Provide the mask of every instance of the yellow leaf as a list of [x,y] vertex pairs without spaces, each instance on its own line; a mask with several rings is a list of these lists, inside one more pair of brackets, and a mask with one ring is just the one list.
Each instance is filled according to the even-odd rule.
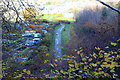
[[95,49],[100,50],[100,48],[99,47],[95,47]]
[[25,73],[30,74],[31,74],[30,70],[29,70]]
[[53,67],[55,66],[53,64],[49,64]]
[[116,59],[119,59],[120,57],[120,55],[118,55],[117,54]]
[[104,72],[102,71],[100,71],[99,74],[104,74]]
[[56,62],[59,60],[55,59]]
[[98,68],[98,70],[102,70],[102,68]]
[[116,72],[113,70],[113,69],[109,71],[111,72]]
[[51,69],[50,72],[53,72]]
[[47,63],[48,61],[49,60],[44,60],[44,63]]
[[116,67],[120,67],[120,65],[116,65]]
[[114,65],[118,65],[118,63],[117,62],[113,62],[110,64]]
[[61,73],[63,73],[63,70],[60,70]]
[[106,67],[107,68],[111,67],[110,64],[106,64],[108,65],[99,65],[102,67]]
[[106,49],[110,47],[108,46],[105,47]]
[[51,54],[47,53],[46,52],[46,56],[49,56]]
[[110,78],[110,75],[108,73],[104,73],[105,76],[109,76]]
[[77,54],[80,54],[80,51],[77,51]]
[[110,54],[104,53],[104,57],[106,58],[109,57]]
[[86,58],[82,58],[83,61],[86,61]]
[[120,39],[117,40],[119,43]]
[[75,61],[75,68],[77,69],[79,67],[79,63],[76,63]]
[[17,76],[18,77],[22,77],[23,73],[22,73]]
[[100,50],[101,53],[104,53],[106,51]]
[[67,62],[70,63],[75,62],[73,61],[75,60],[71,59]]
[[96,65],[98,64],[93,64],[94,67],[98,66]]
[[66,56],[69,58],[70,58],[70,56]]
[[23,72],[26,72],[28,70],[24,69],[23,68]]
[[96,61],[96,64],[100,64],[99,60],[97,63]]
[[84,71],[79,71],[81,73]]
[[96,67],[97,65],[98,64],[90,63],[90,65]]
[[103,58],[103,55],[98,56],[101,58]]
[[79,54],[84,50],[79,50],[81,51],[77,51],[77,54]]
[[96,58],[96,53],[93,53],[93,57]]
[[84,69],[87,69],[87,66],[84,66]]
[[119,76],[117,74],[113,74],[114,77]]
[[92,58],[91,58],[89,59],[88,60],[88,61],[92,61]]
[[43,69],[39,71],[45,71]]
[[81,53],[80,55],[82,58],[83,54],[83,53]]
[[84,65],[84,63],[79,63],[80,65]]
[[77,51],[77,49],[74,50]]
[[98,75],[100,73],[93,71],[95,72],[91,72],[95,75]]
[[70,67],[74,67],[74,65],[73,64],[69,64]]
[[116,46],[118,44],[116,43],[111,42],[111,45]]
[[58,66],[58,64],[53,64],[56,66]]
[[108,63],[106,62],[101,63],[104,65],[105,65]]
[[49,74],[45,75],[46,78],[50,77],[49,76]]

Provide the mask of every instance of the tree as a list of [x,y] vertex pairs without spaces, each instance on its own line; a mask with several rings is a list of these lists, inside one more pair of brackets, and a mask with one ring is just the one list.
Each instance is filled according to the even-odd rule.
[[25,8],[22,12],[23,15],[25,20],[35,20],[36,19],[36,15],[35,10],[34,8]]

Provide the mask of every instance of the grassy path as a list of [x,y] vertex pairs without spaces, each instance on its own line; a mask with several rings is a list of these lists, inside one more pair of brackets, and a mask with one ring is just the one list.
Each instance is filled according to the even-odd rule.
[[[68,43],[70,38],[70,28],[71,24],[64,24],[65,26],[63,30],[62,29],[61,39],[62,41],[62,45],[64,45]],[[51,54],[54,53],[54,49],[55,39],[56,35],[54,31],[53,40],[50,47],[51,50],[50,51]],[[62,50],[63,54],[67,53],[66,49],[64,48],[62,48]],[[61,26],[62,25],[59,25],[55,27],[55,30],[59,29]]]
[[[53,35],[53,39],[52,42],[50,46],[50,52],[51,54],[54,53],[54,49],[55,39],[56,36],[55,31]],[[56,30],[60,28],[61,26],[62,25],[57,25],[59,26],[56,26],[54,31]]]
[[[64,45],[68,43],[70,38],[70,28],[71,24],[65,24],[64,23],[65,27],[62,32],[62,44],[64,47]],[[68,53],[68,51],[63,47],[62,48],[63,55]]]
[[63,45],[69,42],[70,36],[70,24],[65,24],[66,27],[63,29],[62,34],[62,43]]

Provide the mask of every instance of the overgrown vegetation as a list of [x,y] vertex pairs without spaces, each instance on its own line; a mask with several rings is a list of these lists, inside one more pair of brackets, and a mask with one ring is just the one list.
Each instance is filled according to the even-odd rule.
[[[68,79],[72,79],[89,78],[93,78],[91,79],[97,78],[101,80],[104,79],[108,80],[111,79],[119,79],[120,77],[119,70],[120,72],[119,66],[120,68],[120,62],[119,64],[120,57],[119,50],[115,50],[116,48],[120,46],[120,40],[119,38],[116,42],[116,43],[111,42],[110,45],[111,46],[108,46],[102,49],[99,47],[95,47],[95,52],[94,52],[88,56],[89,55],[85,54],[82,48],[79,48],[79,51],[75,50],[75,53],[68,55],[64,55],[64,58],[62,59],[63,63],[62,63],[63,65],[66,60],[67,62],[67,67],[68,65],[67,69],[63,69],[59,70],[58,69],[50,71],[56,75],[56,77]],[[56,67],[56,65],[53,66]],[[113,50],[108,50],[111,49]]]
[[[43,21],[36,20],[36,14],[34,10],[35,9],[29,8],[25,9],[25,13],[24,16],[25,20],[29,20],[32,25],[40,23],[41,24],[42,22],[50,26],[45,30],[49,31],[45,34],[41,32],[42,36],[40,37],[42,38],[41,42],[40,42],[35,45],[31,47],[27,47],[25,46],[21,47],[21,42],[26,42],[24,41],[28,38],[22,38],[20,35],[26,30],[31,28],[27,26],[23,23],[19,22],[17,22],[14,27],[10,22],[3,19],[3,38],[9,40],[16,40],[16,42],[8,44],[9,43],[3,43],[2,48],[3,46],[3,76],[3,80],[9,80],[11,77],[11,80],[26,80],[51,79],[55,80],[60,79],[87,79],[87,78],[91,80],[105,80],[120,79],[120,36],[118,30],[118,14],[114,12],[107,8],[100,8],[96,7],[91,9],[87,9],[77,15],[76,20],[73,25],[71,25],[68,19],[69,18],[61,17],[64,16],[60,14],[50,15],[45,15],[42,17]],[[54,47],[55,35],[54,30],[58,29],[60,27],[59,23],[64,23],[66,27],[63,29],[62,34],[62,47],[63,53],[62,57],[55,59],[54,56]],[[10,33],[14,33],[18,35],[16,36],[10,36]],[[52,20],[59,20],[56,22],[50,22],[50,21],[54,21]],[[21,27],[16,27],[19,23]],[[44,18],[49,20],[49,21],[45,20],[44,22]],[[69,42],[68,43],[69,37],[70,36],[71,36]],[[19,50],[15,50],[17,46]],[[71,33],[69,35],[69,31],[70,29]],[[46,4],[51,5],[49,2]],[[76,10],[72,10],[76,12],[78,11]],[[75,21],[75,20],[72,19],[72,21]],[[73,27],[68,27],[71,26]]]
[[79,47],[83,47],[85,52],[88,53],[92,53],[94,51],[94,47],[101,46],[99,47],[103,47],[107,46],[107,45],[110,41],[114,41],[114,40],[118,39],[119,35],[118,34],[118,26],[117,28],[118,22],[117,13],[111,11],[111,10],[103,8],[104,9],[101,9],[97,8],[93,10],[91,9],[83,11],[83,13],[80,13],[78,18],[76,19],[78,20],[74,23],[71,34],[72,35],[70,43],[66,46],[72,51],[75,49],[79,49]]

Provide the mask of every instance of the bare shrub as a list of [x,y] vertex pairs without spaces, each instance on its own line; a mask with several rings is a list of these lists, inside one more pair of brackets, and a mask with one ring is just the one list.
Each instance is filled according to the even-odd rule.
[[[70,44],[71,43],[77,42],[76,43],[77,48],[82,47],[83,47],[86,53],[90,53],[94,51],[94,47],[97,46],[101,47],[105,47],[110,40],[114,40],[116,38],[117,32],[117,28],[118,30],[117,26],[118,24],[117,13],[107,8],[100,6],[101,7],[97,6],[93,6],[95,7],[90,7],[86,9],[82,12],[81,11],[76,19],[76,21],[73,26],[74,26],[73,32],[74,31],[76,35],[76,37],[77,39],[72,40],[73,38],[71,40]],[[73,49],[75,49],[74,47]]]

